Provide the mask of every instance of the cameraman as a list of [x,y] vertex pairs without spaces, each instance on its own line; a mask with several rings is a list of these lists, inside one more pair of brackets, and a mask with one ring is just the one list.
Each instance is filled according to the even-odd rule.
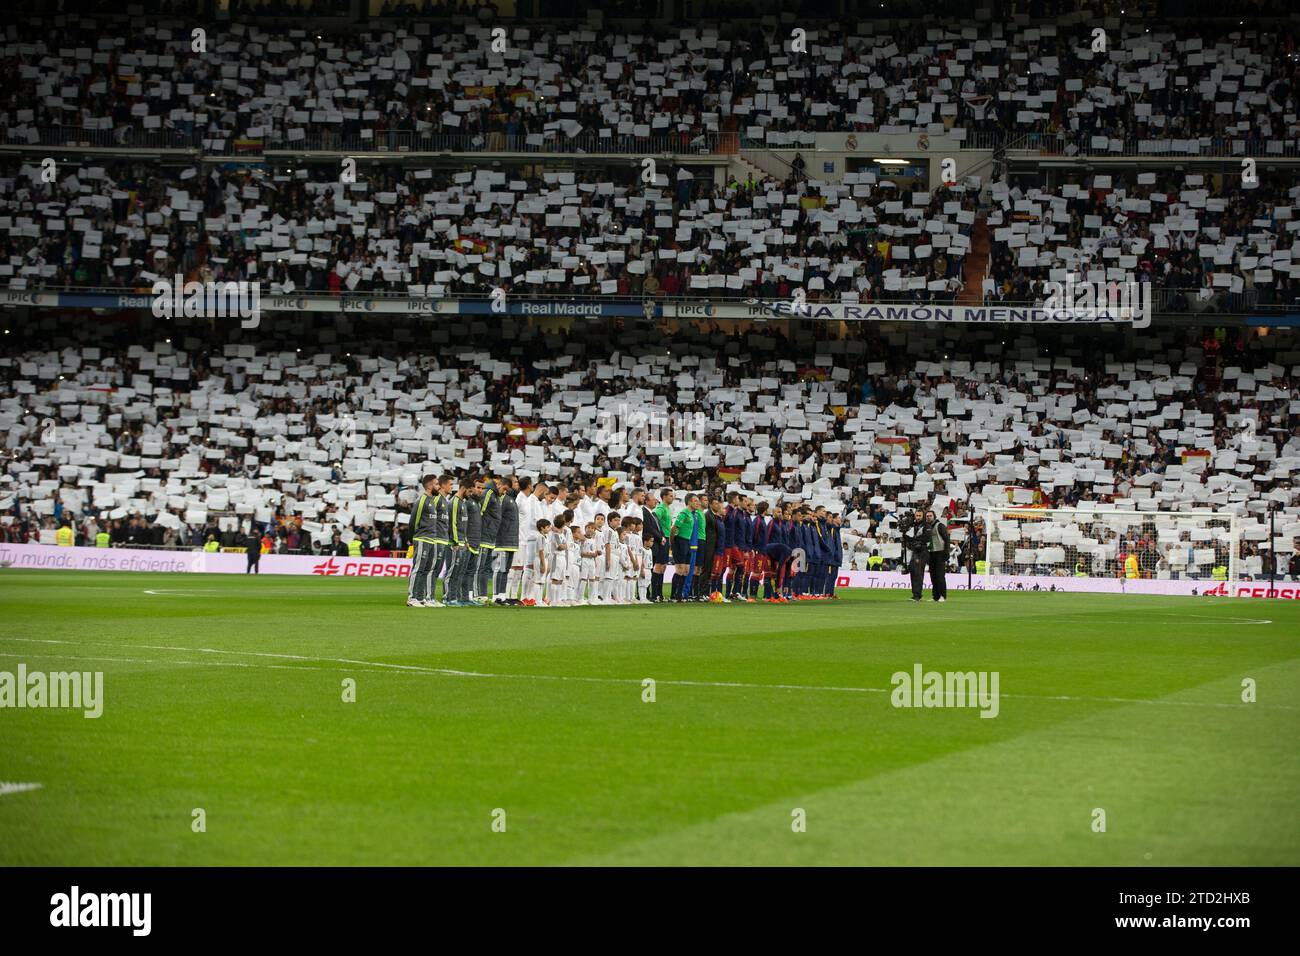
[[917,508],[914,512],[904,513],[899,521],[908,569],[911,576],[913,602],[922,601],[925,572],[928,566],[930,571],[933,597],[936,602],[946,602],[946,564],[950,542],[950,537],[945,524],[937,520],[935,512]]
[[922,601],[925,571],[929,561],[930,534],[926,524],[925,512],[918,507],[914,512],[905,512],[898,518],[904,552],[904,560],[911,577],[913,603]]

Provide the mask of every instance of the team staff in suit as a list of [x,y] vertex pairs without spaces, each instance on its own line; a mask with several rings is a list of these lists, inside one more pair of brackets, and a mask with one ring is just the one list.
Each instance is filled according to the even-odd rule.
[[652,492],[638,491],[634,496],[634,500],[639,499],[642,506],[643,536],[650,541],[652,569],[649,596],[651,602],[661,602],[663,598],[663,583],[665,568],[670,556],[667,536],[670,525],[661,524],[661,518],[667,513],[667,509],[661,511],[656,495]]

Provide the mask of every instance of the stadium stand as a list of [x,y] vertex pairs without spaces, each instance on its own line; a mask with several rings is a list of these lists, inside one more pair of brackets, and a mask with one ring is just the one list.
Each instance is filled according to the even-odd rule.
[[[547,329],[515,320],[449,322],[431,329],[398,320],[385,331],[394,344],[374,350],[375,325],[335,320],[304,330],[300,319],[267,323],[245,344],[230,344],[229,331],[192,324],[145,348],[140,333],[49,321],[38,329],[10,331],[27,344],[0,364],[0,423],[8,453],[0,498],[6,540],[44,540],[62,516],[74,515],[87,542],[106,524],[115,542],[196,547],[211,534],[232,541],[250,523],[272,525],[284,550],[328,549],[342,535],[401,550],[406,546],[396,514],[432,464],[503,469],[568,484],[608,475],[640,487],[746,487],[765,499],[822,502],[848,518],[846,565],[857,567],[898,538],[894,516],[901,505],[934,504],[955,522],[977,516],[986,505],[1125,506],[1146,510],[1193,506],[1239,512],[1243,577],[1264,573],[1258,538],[1269,508],[1299,506],[1300,427],[1295,418],[1300,351],[1255,333],[1171,328],[1131,332],[883,330],[866,323],[845,326],[843,334],[683,325],[671,331],[645,322],[614,328],[597,321]],[[694,415],[706,425],[684,443],[625,424],[662,421]],[[973,542],[954,547],[955,566],[982,552],[983,528],[977,519]],[[1152,556],[1149,573],[1169,575]]]

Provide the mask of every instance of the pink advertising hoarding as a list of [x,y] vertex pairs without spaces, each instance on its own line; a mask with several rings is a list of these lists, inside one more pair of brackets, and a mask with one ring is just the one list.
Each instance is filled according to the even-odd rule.
[[[244,553],[216,553],[135,549],[68,547],[41,545],[0,544],[0,566],[24,569],[44,569],[243,574],[248,566]],[[264,554],[259,563],[259,572],[263,574],[386,577],[409,577],[410,561],[404,558],[366,558]]]
[[[134,549],[72,547],[26,544],[0,544],[0,566],[21,569],[42,569],[241,574],[246,572],[246,556],[241,553],[215,553]],[[1279,581],[1271,592],[1267,582],[1220,582],[1200,580],[1165,580],[1032,576],[994,576],[987,578],[974,576],[973,590],[1075,592],[1179,596],[1224,596],[1258,598],[1300,599],[1300,583]],[[258,566],[261,574],[404,578],[409,576],[410,560],[403,558],[312,556],[265,554]],[[902,572],[840,571],[836,587],[902,590],[910,588],[908,576]],[[949,590],[966,590],[966,574],[955,573],[948,575]]]

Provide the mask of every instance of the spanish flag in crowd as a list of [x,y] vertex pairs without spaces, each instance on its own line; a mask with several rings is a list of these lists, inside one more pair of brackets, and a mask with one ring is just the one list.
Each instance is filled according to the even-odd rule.
[[507,438],[525,442],[532,440],[540,429],[540,425],[533,423],[506,420],[504,424]]
[[1183,464],[1188,464],[1199,459],[1208,459],[1212,456],[1210,451],[1205,449],[1199,449],[1185,448],[1180,453],[1181,460]]
[[890,446],[894,453],[910,454],[910,441],[906,437],[896,436],[877,436],[875,440],[876,444]]
[[[1048,506],[1046,499],[1041,490],[1022,487],[1007,486],[1005,491],[1008,503],[1014,505],[1019,508],[1044,508]],[[1033,502],[1029,504],[1014,502],[1015,491],[1031,491],[1033,496]]]
[[730,466],[719,468],[717,472],[719,479],[728,483],[734,483],[739,481],[741,477],[743,469],[739,467]]
[[491,247],[488,243],[476,237],[470,236],[463,236],[458,240],[457,245],[460,251],[467,254],[485,254],[490,251]]

